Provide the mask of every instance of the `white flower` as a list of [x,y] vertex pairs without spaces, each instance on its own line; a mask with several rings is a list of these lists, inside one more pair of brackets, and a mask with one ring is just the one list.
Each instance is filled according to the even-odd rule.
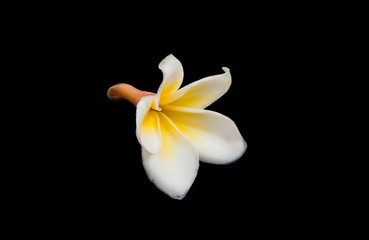
[[[200,161],[216,164],[228,164],[240,158],[246,149],[247,145],[234,122],[229,118],[216,112],[204,109],[225,94],[231,85],[231,76],[229,68],[223,67],[225,73],[204,78],[179,89],[183,80],[183,70],[181,62],[172,55],[168,55],[159,65],[163,73],[163,81],[156,94],[140,91],[126,84],[119,84],[109,89],[108,96],[112,99],[126,98],[137,106],[136,117],[136,135],[142,147],[142,159],[144,168],[150,180],[161,190],[172,198],[181,199],[186,195],[196,177]],[[129,90],[121,90],[125,88]]]

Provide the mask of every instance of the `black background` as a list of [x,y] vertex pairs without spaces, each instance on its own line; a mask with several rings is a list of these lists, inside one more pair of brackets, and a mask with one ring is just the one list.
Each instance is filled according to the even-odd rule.
[[[190,217],[201,223],[204,218],[231,224],[239,217],[246,217],[249,222],[276,221],[283,216],[291,220],[313,209],[316,198],[309,195],[316,177],[308,171],[316,164],[308,155],[304,138],[315,129],[304,121],[315,122],[314,118],[305,111],[308,107],[309,88],[317,83],[312,80],[313,70],[320,67],[315,55],[318,37],[308,34],[310,28],[305,19],[297,17],[303,10],[288,14],[276,13],[272,6],[242,9],[219,6],[203,16],[204,9],[182,15],[169,14],[141,20],[142,13],[134,18],[114,13],[107,17],[86,11],[52,17],[53,11],[31,22],[21,21],[20,36],[15,43],[21,49],[19,55],[22,62],[30,64],[23,70],[32,77],[32,82],[26,83],[37,89],[34,94],[35,102],[22,99],[22,105],[25,111],[22,115],[27,120],[26,135],[23,141],[27,146],[24,151],[31,157],[17,161],[18,172],[13,179],[18,185],[16,192],[18,201],[23,205],[26,198],[25,211],[45,211],[51,216],[62,215],[109,219],[113,217],[128,218],[138,224],[147,221],[154,221],[157,216],[165,213],[171,219]],[[198,175],[186,197],[180,201],[172,199],[157,189],[147,178],[141,162],[141,148],[135,136],[135,107],[127,101],[115,102],[108,99],[106,94],[109,87],[118,83],[128,83],[142,90],[156,92],[162,80],[162,74],[158,67],[159,62],[171,53],[180,60],[184,68],[183,86],[207,76],[222,73],[222,66],[229,67],[232,75],[232,85],[225,95],[208,108],[228,116],[235,122],[248,145],[246,152],[239,160],[229,165],[213,165],[200,162]],[[225,218],[220,219],[220,214],[227,214]]]

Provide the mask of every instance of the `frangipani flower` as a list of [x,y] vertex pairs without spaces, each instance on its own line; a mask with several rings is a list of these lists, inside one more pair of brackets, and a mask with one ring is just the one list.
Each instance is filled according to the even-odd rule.
[[159,69],[163,72],[163,81],[158,90],[157,94],[141,91],[127,84],[118,84],[112,87],[108,91],[109,98],[115,100],[124,98],[132,102],[137,107],[136,114],[136,132],[137,138],[142,147],[142,162],[148,177],[158,188],[171,197],[177,199],[182,199],[190,188],[198,172],[199,160],[207,163],[220,164],[228,164],[240,158],[246,149],[247,145],[234,122],[229,118],[219,113],[204,109],[214,102],[227,92],[231,84],[231,76],[229,68],[223,67],[224,73],[204,78],[179,89],[182,83],[184,74],[181,62],[172,55],[168,55],[159,65]]

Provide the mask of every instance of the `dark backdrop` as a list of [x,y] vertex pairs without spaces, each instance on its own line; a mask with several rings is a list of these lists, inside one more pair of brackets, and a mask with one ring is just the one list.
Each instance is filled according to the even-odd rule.
[[[142,215],[149,214],[149,220],[164,210],[178,214],[210,215],[217,219],[217,213],[234,213],[235,217],[250,216],[249,220],[256,221],[265,217],[276,219],[288,213],[291,218],[309,208],[314,200],[307,193],[311,190],[307,183],[314,181],[314,176],[306,177],[311,164],[302,139],[311,128],[300,120],[315,121],[303,110],[307,107],[306,89],[313,85],[310,70],[316,66],[313,60],[316,39],[307,34],[306,22],[294,15],[277,14],[271,9],[259,8],[256,13],[251,10],[230,12],[226,17],[218,10],[217,18],[204,18],[198,13],[197,18],[180,22],[173,20],[184,16],[174,16],[142,22],[118,15],[109,16],[102,21],[98,18],[78,18],[78,13],[68,21],[62,18],[49,22],[24,23],[24,36],[31,40],[22,48],[25,62],[30,63],[27,73],[33,76],[31,85],[37,87],[36,104],[24,100],[22,104],[27,111],[24,115],[30,123],[26,140],[28,155],[37,157],[18,163],[22,178],[18,178],[21,196],[31,199],[42,209],[91,216],[98,214],[110,214],[121,216],[132,210],[137,211],[136,221],[140,224]],[[222,113],[234,120],[248,145],[246,153],[236,162],[224,166],[201,163],[196,180],[185,198],[181,201],[173,200],[157,189],[147,178],[141,162],[141,148],[135,136],[135,107],[127,101],[115,102],[108,99],[106,94],[109,87],[117,83],[128,83],[142,90],[156,92],[162,80],[162,72],[157,68],[161,60],[172,53],[180,60],[184,68],[184,79],[183,86],[207,76],[221,73],[223,65],[231,69],[232,84],[228,92],[208,109]]]
[[[231,32],[224,33],[222,29],[214,28],[212,34],[227,34],[216,40],[206,35],[203,39],[187,42],[185,38],[178,42],[169,40],[164,36],[157,37],[154,30],[143,42],[127,41],[125,36],[108,36],[101,42],[84,40],[66,51],[72,55],[66,57],[62,54],[65,64],[61,72],[63,89],[58,100],[55,121],[57,132],[61,137],[56,148],[62,157],[52,163],[58,174],[63,174],[60,187],[66,183],[77,196],[91,195],[88,199],[98,198],[103,201],[118,203],[122,201],[150,201],[171,202],[175,201],[159,191],[147,178],[141,163],[141,148],[135,136],[135,107],[128,102],[115,102],[108,99],[106,94],[109,87],[117,83],[128,83],[142,90],[156,92],[162,80],[162,74],[157,66],[163,58],[172,53],[182,62],[184,69],[184,79],[183,86],[207,76],[222,73],[221,67],[225,66],[230,68],[232,76],[232,84],[229,91],[220,99],[208,108],[226,115],[234,120],[248,144],[248,149],[242,158],[230,165],[220,166],[201,163],[197,178],[183,202],[216,202],[230,204],[234,202],[265,204],[275,203],[277,199],[284,196],[286,190],[291,184],[288,155],[294,149],[288,149],[291,140],[285,126],[292,127],[294,115],[291,120],[291,95],[285,95],[285,91],[293,81],[295,61],[284,49],[285,43],[279,45],[264,38],[235,34]],[[162,43],[161,37],[168,42]]]

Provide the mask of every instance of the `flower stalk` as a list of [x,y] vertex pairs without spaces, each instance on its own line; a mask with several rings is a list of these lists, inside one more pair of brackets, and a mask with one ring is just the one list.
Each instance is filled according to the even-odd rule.
[[155,95],[154,93],[145,91],[142,91],[128,84],[122,83],[113,86],[108,89],[107,96],[112,100],[120,100],[124,99],[129,101],[130,102],[136,107],[141,98],[145,97],[146,96]]

